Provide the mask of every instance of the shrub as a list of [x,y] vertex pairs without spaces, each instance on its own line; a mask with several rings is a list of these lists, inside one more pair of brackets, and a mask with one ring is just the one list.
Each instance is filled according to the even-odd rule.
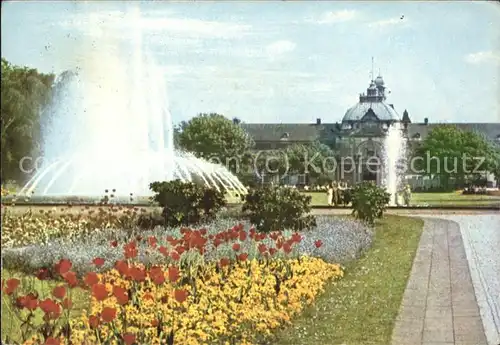
[[221,192],[204,186],[189,182],[184,182],[179,180],[164,182],[154,182],[150,184],[150,189],[156,193],[153,198],[163,209],[163,214],[165,226],[172,226],[196,224],[208,220],[213,219],[218,211],[226,205],[225,195]]
[[141,214],[138,218],[137,221],[137,226],[142,230],[147,230],[156,228],[158,226],[165,226],[165,218],[162,212],[155,210],[153,210],[153,211]]
[[374,223],[375,219],[382,217],[387,205],[390,200],[390,194],[380,187],[371,182],[365,181],[355,186],[352,191],[352,200],[353,214],[356,218],[366,222],[372,226]]
[[251,223],[255,225],[259,231],[268,232],[281,229],[300,230],[310,228],[315,226],[315,218],[308,214],[311,209],[310,204],[311,200],[311,196],[304,195],[295,189],[289,188],[282,188],[278,186],[267,186],[259,189],[251,189],[244,198],[244,204],[242,210],[249,219]]

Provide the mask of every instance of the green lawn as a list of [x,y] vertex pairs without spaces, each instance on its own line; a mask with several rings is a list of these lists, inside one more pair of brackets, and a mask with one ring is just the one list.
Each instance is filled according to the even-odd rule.
[[388,216],[377,224],[375,238],[372,248],[359,260],[347,266],[345,277],[336,283],[330,283],[314,305],[308,309],[294,321],[292,325],[278,333],[276,344],[297,345],[337,344],[356,345],[366,344],[381,345],[390,344],[391,335],[408,278],[423,227],[423,221],[419,219],[394,216]]
[[[480,195],[463,195],[459,193],[452,192],[450,193],[412,193],[411,205],[446,206],[452,205],[463,206],[480,206],[495,205],[500,206],[500,196]],[[327,193],[309,192],[305,192],[312,197],[312,205],[327,205]]]

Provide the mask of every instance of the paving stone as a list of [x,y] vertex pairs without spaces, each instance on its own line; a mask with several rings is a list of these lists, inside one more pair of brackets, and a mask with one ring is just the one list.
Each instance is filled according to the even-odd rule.
[[456,345],[460,344],[481,345],[488,345],[487,342],[486,338],[484,334],[455,334],[455,343]]
[[477,303],[475,294],[473,288],[460,288],[462,289],[458,289],[452,290],[452,303],[458,305],[464,303]]
[[[422,341],[423,324],[423,319],[411,319],[413,320],[397,321],[392,336],[393,340],[393,344],[406,344],[411,343],[420,344]],[[399,343],[395,340],[402,339],[405,341],[403,343]]]
[[456,335],[484,335],[484,331],[482,321],[480,316],[455,316],[454,314],[453,320],[454,330]]
[[425,295],[423,297],[417,298],[410,296],[403,298],[402,304],[403,304],[406,306],[426,306],[427,302]]
[[466,283],[472,286],[472,282],[470,274],[471,273],[467,270],[461,269],[459,270],[450,270],[450,282],[452,286],[459,286],[465,282]]
[[462,245],[461,247],[457,248],[453,248],[453,250],[450,249],[449,257],[451,262],[458,263],[462,263],[467,264],[467,258],[465,250]]
[[423,278],[418,278],[414,276],[411,276],[409,280],[406,287],[407,290],[427,290],[428,288],[429,283],[427,279]]
[[402,321],[407,320],[417,319],[418,320],[423,320],[424,317],[426,312],[425,304],[421,304],[423,305],[402,305],[399,311],[399,313],[397,319]]
[[423,342],[454,342],[453,325],[451,315],[449,317],[427,318],[425,319],[423,335]]
[[427,290],[425,289],[423,290],[407,290],[404,295],[403,297],[402,304],[406,306],[414,306],[423,305],[425,306],[427,302]]
[[421,336],[420,336],[416,338],[410,338],[403,336],[394,336],[393,338],[392,336],[391,343],[394,345],[403,345],[401,344],[408,345],[422,345]]
[[452,303],[453,315],[455,317],[464,317],[462,316],[469,317],[479,317],[480,315],[480,311],[477,302],[473,302],[470,301],[468,302]]
[[446,306],[444,307],[440,306],[432,307],[428,306],[425,311],[425,317],[426,319],[431,318],[429,319],[438,318],[442,318],[451,319],[453,314],[452,311],[452,307],[450,306]]

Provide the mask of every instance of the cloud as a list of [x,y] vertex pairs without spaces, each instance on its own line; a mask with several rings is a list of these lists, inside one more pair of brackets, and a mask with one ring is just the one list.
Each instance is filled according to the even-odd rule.
[[394,26],[398,25],[407,24],[408,21],[407,21],[406,17],[403,16],[398,18],[398,17],[381,20],[368,23],[368,26],[372,28],[385,28]]
[[478,52],[469,54],[465,57],[465,61],[471,64],[495,63],[496,63],[500,64],[500,51],[480,51],[482,52]]
[[248,31],[252,26],[233,23],[229,23],[209,21],[205,21],[196,19],[176,18],[149,18],[141,20],[139,26],[144,30],[160,33],[161,32],[175,32],[181,34],[207,37],[232,38],[238,37]]
[[270,58],[276,58],[281,56],[292,51],[296,48],[296,44],[293,42],[286,40],[282,40],[271,43],[267,46],[265,50],[267,54]]
[[331,11],[323,13],[320,17],[313,21],[318,24],[329,24],[349,21],[353,19],[357,16],[357,12],[353,10],[342,10],[338,11]]
[[74,28],[82,30],[85,34],[95,35],[99,32],[104,32],[109,35],[109,30],[114,30],[123,36],[128,33],[136,30],[140,30],[144,33],[153,34],[168,34],[174,36],[199,38],[237,38],[248,33],[251,28],[251,25],[229,22],[210,21],[188,18],[166,17],[168,16],[160,17],[147,15],[143,15],[139,12],[126,13],[117,11],[109,12],[96,12],[77,15],[72,18],[63,21],[58,24],[62,27],[72,29]]

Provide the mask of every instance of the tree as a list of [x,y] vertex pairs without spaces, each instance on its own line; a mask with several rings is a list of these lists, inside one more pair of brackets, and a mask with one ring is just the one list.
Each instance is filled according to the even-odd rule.
[[206,114],[202,113],[186,122],[182,122],[179,127],[178,140],[178,144],[181,149],[191,152],[198,157],[217,163],[221,163],[234,173],[247,169],[248,165],[247,154],[254,144],[252,138],[236,123],[222,115],[215,113]]
[[315,178],[334,171],[335,165],[333,160],[334,156],[334,152],[326,145],[316,141],[304,144],[300,143],[294,143],[284,149],[278,149],[262,151],[258,152],[258,155],[253,157],[258,174],[264,173],[268,176],[276,176],[306,174],[310,177]]
[[307,174],[311,177],[316,178],[321,175],[333,172],[334,168],[334,153],[328,146],[317,141],[306,144],[294,144],[286,149],[286,155],[289,162],[290,172],[297,174]]
[[55,75],[49,74],[43,74],[34,69],[12,65],[6,60],[2,58],[1,63],[1,108],[0,112],[1,132],[1,168],[2,180],[21,180],[25,178],[19,168],[19,163],[22,157],[32,154],[34,150],[39,149],[40,123],[40,116],[43,109],[51,99],[51,90]]
[[453,125],[443,125],[433,128],[428,135],[416,149],[412,168],[416,168],[417,172],[430,176],[434,175],[440,177],[442,189],[449,189],[451,185],[450,181],[453,177],[458,185],[463,185],[467,179],[475,177],[485,171],[494,172],[497,168],[500,156],[498,149],[492,141],[488,140],[483,134],[472,131],[464,131]]

